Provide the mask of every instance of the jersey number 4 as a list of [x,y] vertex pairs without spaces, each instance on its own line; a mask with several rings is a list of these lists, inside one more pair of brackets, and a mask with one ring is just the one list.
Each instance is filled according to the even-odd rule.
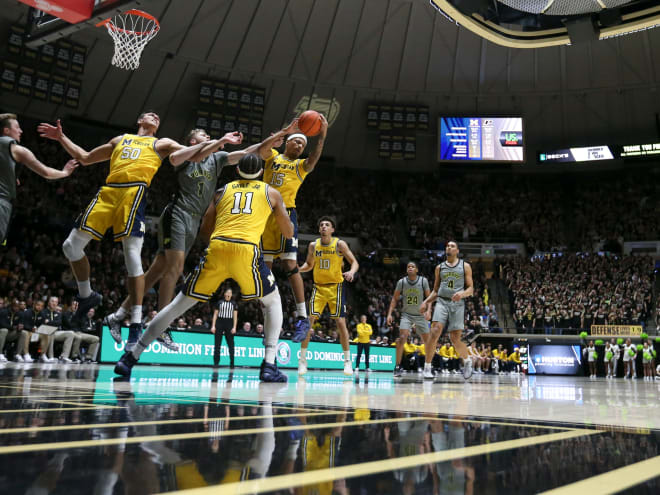
[[[239,213],[248,214],[252,213],[251,205],[254,192],[243,193],[241,192],[234,193],[234,202],[232,210],[229,212],[232,214],[241,214]],[[245,201],[241,198],[245,195]],[[244,206],[241,209],[241,204]]]

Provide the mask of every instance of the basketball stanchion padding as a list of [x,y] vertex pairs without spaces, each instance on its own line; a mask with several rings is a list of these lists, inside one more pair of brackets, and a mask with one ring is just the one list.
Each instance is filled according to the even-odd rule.
[[160,29],[159,21],[151,15],[145,12],[138,10],[130,10],[111,18],[109,18],[97,24],[97,27],[104,26],[106,27],[115,44],[115,51],[112,60],[112,65],[127,70],[134,70],[139,67],[140,57],[147,43],[156,36]]

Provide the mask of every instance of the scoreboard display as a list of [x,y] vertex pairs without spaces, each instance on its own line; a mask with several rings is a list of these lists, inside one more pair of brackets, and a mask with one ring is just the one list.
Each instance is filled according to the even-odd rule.
[[525,158],[523,134],[523,119],[519,117],[440,117],[439,122],[439,161],[474,161],[497,162],[524,162]]

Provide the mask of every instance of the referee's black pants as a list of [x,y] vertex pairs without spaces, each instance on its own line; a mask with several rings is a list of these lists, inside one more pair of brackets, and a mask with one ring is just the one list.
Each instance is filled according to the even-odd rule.
[[233,368],[234,366],[234,334],[231,333],[232,326],[227,326],[225,327],[216,327],[216,331],[214,335],[214,353],[213,358],[214,366],[218,366],[220,359],[220,353],[222,342],[223,335],[225,336],[229,353],[230,363],[230,367]]
[[361,343],[357,342],[357,353],[355,370],[359,369],[362,353],[364,351],[366,359],[366,368],[369,369],[369,360],[370,344],[369,342],[365,343]]

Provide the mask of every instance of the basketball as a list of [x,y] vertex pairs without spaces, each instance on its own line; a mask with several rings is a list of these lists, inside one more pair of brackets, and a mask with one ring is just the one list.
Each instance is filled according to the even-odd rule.
[[319,113],[313,110],[309,110],[304,112],[299,116],[298,121],[298,127],[302,133],[309,137],[317,135],[321,131],[322,122],[321,117]]

